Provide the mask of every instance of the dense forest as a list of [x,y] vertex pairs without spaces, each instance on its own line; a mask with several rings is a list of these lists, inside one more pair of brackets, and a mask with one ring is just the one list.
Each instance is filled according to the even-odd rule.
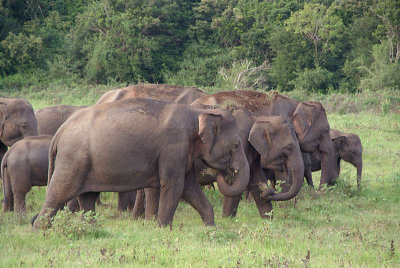
[[400,0],[316,0],[312,1],[294,0],[93,0],[0,0],[0,89],[18,88],[22,85],[37,84],[46,84],[59,80],[70,80],[93,84],[124,83],[129,84],[141,82],[162,83],[230,88],[277,89],[281,91],[300,89],[312,92],[353,92],[365,90],[400,89]]

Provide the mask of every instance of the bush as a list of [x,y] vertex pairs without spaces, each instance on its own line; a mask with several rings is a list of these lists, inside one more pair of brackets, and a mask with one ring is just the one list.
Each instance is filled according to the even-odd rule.
[[294,84],[296,89],[305,90],[311,92],[327,93],[329,91],[333,88],[333,73],[332,73],[325,69],[320,67],[313,69],[308,69],[306,68],[303,72],[299,73],[297,78],[295,79]]
[[97,237],[102,230],[102,224],[105,219],[94,212],[90,211],[85,213],[82,210],[76,213],[72,213],[68,208],[63,210],[59,211],[53,220],[51,230],[53,232],[60,236],[70,239],[78,239],[84,236],[93,236]]

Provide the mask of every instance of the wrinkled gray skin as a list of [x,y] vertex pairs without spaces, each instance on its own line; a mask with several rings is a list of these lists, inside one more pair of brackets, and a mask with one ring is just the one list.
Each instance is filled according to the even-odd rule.
[[[362,157],[363,150],[362,146],[361,141],[358,135],[352,133],[348,133],[342,132],[338,130],[330,129],[330,135],[333,145],[333,157],[335,165],[333,165],[334,173],[338,175],[329,183],[334,184],[334,180],[340,173],[340,163],[342,159],[347,162],[352,164],[356,167],[357,171],[357,188],[360,188],[363,164]],[[312,177],[311,172],[318,171],[321,169],[320,155],[316,152],[311,154],[307,160],[307,156],[304,161],[305,167],[305,176],[308,184],[312,186]]]
[[[272,209],[271,201],[286,201],[296,196],[300,190],[303,182],[304,167],[299,144],[292,125],[281,116],[271,116],[267,117],[259,116],[253,116],[248,112],[242,109],[238,109],[232,112],[236,120],[244,149],[250,168],[250,179],[247,188],[251,193],[258,208],[261,217],[265,218]],[[145,212],[145,219],[152,219],[156,216],[157,210],[158,199],[156,190],[149,191],[145,190],[146,202],[146,206],[143,205],[144,198],[141,194],[136,201],[134,212],[134,218],[142,216]],[[283,193],[277,193],[272,189],[266,189],[261,192],[258,185],[262,182],[266,184],[266,178],[261,168],[268,168],[283,175],[289,183],[288,191]],[[214,182],[217,176],[205,165],[200,161],[195,161],[195,172],[197,181],[202,185],[208,185]],[[223,217],[236,216],[238,205],[240,201],[240,196],[236,197],[224,196],[223,211]]]
[[[193,102],[193,105],[201,104],[214,106],[216,105],[229,104],[249,111],[256,115],[270,116],[275,115],[281,115],[288,118],[292,121],[302,152],[311,153],[317,151],[321,154],[321,173],[320,190],[322,185],[330,183],[331,178],[336,178],[337,174],[332,173],[330,167],[334,164],[332,154],[333,147],[329,134],[330,127],[326,115],[325,110],[319,102],[301,102],[290,99],[272,91],[268,94],[254,91],[242,90],[237,91],[221,92],[202,97]],[[285,177],[283,176],[278,174],[278,177]],[[285,187],[283,190],[286,191]]]
[[39,135],[54,135],[60,126],[75,112],[88,106],[81,106],[59,105],[56,106],[48,107],[37,110],[35,113],[38,125],[38,131]]
[[[41,136],[34,136],[28,137],[17,142],[12,146],[10,148],[4,156],[1,165],[1,175],[3,179],[3,189],[4,197],[2,210],[3,212],[14,211],[21,213],[26,211],[25,196],[31,190],[32,186],[46,186],[48,179],[48,156],[49,146],[53,136],[47,135],[43,135]],[[72,211],[73,209],[68,202],[68,206]]]
[[[188,105],[198,98],[208,95],[198,88],[194,87],[185,87],[173,85],[161,84],[139,84],[124,88],[111,90],[102,95],[99,99],[96,104],[111,102],[124,99],[139,97],[186,104]],[[119,196],[118,209],[125,210],[136,202],[132,202],[133,196],[138,199],[135,204],[142,204],[132,211],[135,218],[141,217],[144,213],[144,203],[140,200],[145,197],[144,189],[139,191],[137,198],[136,195],[136,190],[130,193],[124,193],[123,196]],[[154,205],[154,202],[147,202],[146,206],[147,210],[147,218],[152,218],[157,209],[158,203]],[[152,189],[149,189],[145,191],[148,192],[147,196],[154,195],[152,199],[156,198],[160,194]]]
[[[218,109],[197,109],[177,103],[169,103],[147,99],[135,98],[92,106],[76,112],[59,128],[50,145],[49,154],[49,181],[45,201],[38,217],[46,217],[50,220],[65,202],[77,196],[84,210],[94,210],[94,204],[99,192],[110,191],[116,192],[129,191],[145,188],[161,188],[158,221],[160,226],[171,225],[175,210],[181,197],[192,205],[200,214],[205,225],[214,225],[214,215],[212,207],[194,177],[193,163],[198,157],[212,167],[228,174],[230,186],[221,177],[217,180],[220,191],[229,196],[239,196],[246,188],[249,178],[249,169],[238,132],[235,120],[229,111]],[[35,221],[33,227],[40,228],[40,221]],[[50,210],[49,215],[45,212]]]
[[32,136],[36,136],[38,134],[37,127],[37,123],[32,106],[28,101],[24,99],[10,98],[11,99],[4,98],[0,98],[0,159],[2,159],[7,150],[7,146],[9,147],[18,141],[26,137]]

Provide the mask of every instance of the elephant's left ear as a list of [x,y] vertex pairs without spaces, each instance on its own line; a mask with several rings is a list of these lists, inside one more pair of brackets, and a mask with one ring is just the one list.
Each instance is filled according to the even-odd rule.
[[222,121],[223,120],[222,115],[212,114],[206,113],[208,114],[202,114],[198,116],[199,124],[199,131],[198,133],[203,144],[209,145],[211,150],[211,147],[216,136],[220,134],[221,129],[220,125]]
[[332,139],[333,146],[336,151],[338,151],[342,149],[344,145],[344,144],[346,141],[346,137],[344,136],[339,136],[339,137]]
[[7,117],[6,109],[6,105],[7,105],[4,101],[3,103],[0,99],[0,139],[2,136],[4,128],[4,124]]
[[269,148],[271,140],[270,133],[269,135],[270,122],[266,121],[259,121],[254,123],[249,134],[248,142],[249,140],[249,142],[260,155],[262,159],[267,159],[269,151]]

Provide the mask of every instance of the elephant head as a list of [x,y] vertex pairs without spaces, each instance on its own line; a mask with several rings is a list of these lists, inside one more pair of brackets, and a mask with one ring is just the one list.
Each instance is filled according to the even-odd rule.
[[304,166],[299,143],[292,125],[281,116],[273,116],[262,119],[255,122],[250,132],[248,140],[260,155],[261,159],[261,167],[283,172],[288,175],[288,181],[292,183],[289,191],[282,193],[276,193],[271,189],[262,192],[262,196],[264,200],[275,201],[283,201],[288,200],[296,196],[302,187],[304,172]]
[[333,143],[334,153],[337,157],[338,161],[337,162],[337,172],[339,175],[340,169],[340,158],[347,162],[353,164],[357,169],[357,187],[360,187],[362,172],[363,163],[362,160],[362,156],[363,150],[360,138],[356,134],[348,133],[344,133],[337,130],[330,130],[330,135]]
[[220,114],[213,114],[209,113],[199,115],[199,134],[201,142],[201,158],[211,167],[220,171],[224,171],[228,176],[228,184],[225,180],[223,174],[220,173],[217,177],[217,183],[220,191],[225,195],[231,197],[235,197],[241,194],[246,188],[248,184],[250,174],[249,167],[238,131],[235,119],[229,112],[225,111]]
[[321,180],[320,187],[324,184],[329,183],[331,179],[335,178],[335,174],[331,174],[331,166],[334,165],[333,160],[333,145],[329,135],[330,128],[325,111],[321,104],[318,102],[300,102],[292,116],[292,121],[299,141],[300,147],[302,151],[311,153],[319,150],[321,157]]
[[26,137],[30,136],[34,136],[38,135],[37,124],[33,109],[30,103],[24,99],[10,99],[0,98],[0,136],[1,142],[8,146],[12,146],[16,142]]

